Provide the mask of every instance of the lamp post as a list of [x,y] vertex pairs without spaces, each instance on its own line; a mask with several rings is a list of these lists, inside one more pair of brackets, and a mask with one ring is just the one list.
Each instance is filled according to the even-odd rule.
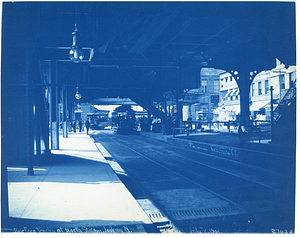
[[68,105],[67,100],[68,100],[67,95],[67,89],[65,85],[63,85],[62,90],[62,108],[63,106],[62,115],[62,119],[63,123],[62,121],[63,133],[63,138],[67,138],[68,136],[68,132],[67,127],[68,129],[67,122],[67,103]]
[[273,136],[274,122],[274,118],[273,103],[273,86],[270,86],[270,90],[271,102],[271,142],[273,142]]

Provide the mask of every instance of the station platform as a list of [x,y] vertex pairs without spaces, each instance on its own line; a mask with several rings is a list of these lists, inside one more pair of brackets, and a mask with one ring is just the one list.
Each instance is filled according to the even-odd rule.
[[[206,147],[210,145],[224,149],[225,147],[241,151],[245,150],[249,151],[253,151],[269,153],[288,156],[294,156],[295,152],[295,145],[290,145],[289,148],[276,144],[272,144],[271,139],[261,139],[260,141],[257,139],[248,141],[243,144],[241,144],[237,134],[237,131],[233,131],[230,133],[222,131],[216,131],[212,132],[206,131],[197,131],[189,134],[188,136],[186,133],[174,135],[165,135],[161,133],[145,132],[140,132],[140,135],[160,140],[171,143],[171,144],[182,145],[186,148],[185,144],[188,144],[190,148],[202,147]],[[184,141],[189,141],[189,143],[184,143]],[[207,150],[205,149],[203,152]]]
[[68,138],[64,138],[60,134],[60,149],[51,151],[49,162],[34,168],[34,176],[27,176],[27,167],[8,167],[9,213],[10,218],[9,223],[9,228],[3,228],[1,232],[67,232],[94,233],[142,233],[147,232],[147,229],[151,229],[152,222],[115,173],[92,140],[89,135],[82,133],[69,133]]

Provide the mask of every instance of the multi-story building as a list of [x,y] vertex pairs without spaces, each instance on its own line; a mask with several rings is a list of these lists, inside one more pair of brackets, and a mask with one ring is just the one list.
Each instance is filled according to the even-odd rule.
[[[275,109],[279,102],[284,96],[290,87],[292,81],[295,81],[296,77],[296,66],[290,66],[287,70],[285,67],[280,61],[276,60],[276,66],[273,70],[263,71],[256,75],[250,87],[249,101],[251,116],[251,120],[270,120],[271,117],[270,90],[271,85],[274,89],[273,94],[273,105]],[[214,121],[235,121],[240,112],[240,95],[238,86],[232,74],[224,71],[220,73],[220,96],[219,107],[214,112]]]
[[270,101],[271,97],[270,92],[270,87],[273,86],[273,105],[274,109],[290,88],[292,82],[294,82],[296,78],[296,66],[291,66],[287,68],[277,60],[276,62],[276,66],[273,70],[263,71],[256,76],[253,81],[250,88],[250,106],[251,116],[253,120],[271,120],[271,105]]
[[240,96],[239,89],[234,77],[233,77],[231,73],[224,71],[222,71],[219,76],[220,78],[220,88],[219,107],[214,110],[214,121],[234,121],[236,120],[237,116],[240,112]]

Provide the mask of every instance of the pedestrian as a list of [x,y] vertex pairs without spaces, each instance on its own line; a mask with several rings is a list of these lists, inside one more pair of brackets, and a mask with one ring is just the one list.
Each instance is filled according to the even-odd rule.
[[197,120],[198,122],[197,123],[197,127],[198,129],[202,129],[202,121],[201,123],[202,119],[200,115]]
[[248,133],[243,124],[241,124],[238,129],[239,145],[239,146],[243,146],[247,139],[247,135]]
[[75,120],[73,122],[73,132],[77,133],[76,132],[76,128],[77,124]]
[[192,116],[189,116],[187,120],[188,125],[188,129],[192,130]]
[[81,119],[79,122],[79,132],[82,132],[82,126],[83,124]]
[[90,122],[88,118],[85,124],[87,132],[88,135],[89,133]]

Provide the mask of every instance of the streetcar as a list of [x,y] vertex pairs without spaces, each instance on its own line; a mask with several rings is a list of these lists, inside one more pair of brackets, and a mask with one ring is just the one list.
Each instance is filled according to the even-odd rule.
[[136,119],[136,112],[132,109],[130,105],[124,105],[117,107],[112,113],[111,119],[112,119],[113,126],[118,133],[123,134],[137,134]]

